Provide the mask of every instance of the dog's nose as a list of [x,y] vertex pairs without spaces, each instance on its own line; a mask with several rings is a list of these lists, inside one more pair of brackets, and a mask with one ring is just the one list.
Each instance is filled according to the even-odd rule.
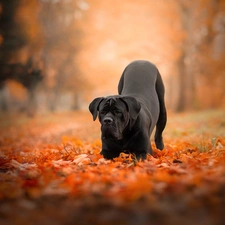
[[111,124],[113,121],[113,119],[109,117],[105,117],[103,120],[104,124]]

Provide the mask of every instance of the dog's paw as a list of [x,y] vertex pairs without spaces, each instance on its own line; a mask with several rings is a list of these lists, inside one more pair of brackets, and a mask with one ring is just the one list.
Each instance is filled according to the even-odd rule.
[[147,159],[147,154],[144,150],[144,152],[136,151],[137,152],[132,152],[132,153],[134,160],[138,161],[142,160],[142,161],[146,159]]
[[155,142],[157,149],[162,150],[164,149],[164,144],[162,139],[158,141],[156,140]]
[[118,157],[119,157],[120,152],[117,152],[108,150],[102,149],[103,150],[99,153],[102,154],[105,159],[112,159]]

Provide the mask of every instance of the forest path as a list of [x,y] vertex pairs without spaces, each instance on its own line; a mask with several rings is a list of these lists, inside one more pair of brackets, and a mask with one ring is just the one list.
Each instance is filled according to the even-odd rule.
[[161,151],[155,149],[153,142],[153,156],[148,156],[145,162],[136,162],[130,155],[122,155],[114,160],[104,160],[99,153],[101,148],[100,135],[100,126],[98,121],[93,122],[89,112],[74,112],[39,115],[33,118],[28,118],[21,115],[6,115],[0,118],[0,225],[38,224],[45,225],[52,223],[56,225],[79,224],[97,224],[122,225],[135,224],[143,225],[152,224],[181,224],[186,225],[193,224],[218,225],[223,224],[225,217],[224,213],[225,201],[225,111],[221,110],[175,114],[169,113],[167,127],[164,133],[165,149]]

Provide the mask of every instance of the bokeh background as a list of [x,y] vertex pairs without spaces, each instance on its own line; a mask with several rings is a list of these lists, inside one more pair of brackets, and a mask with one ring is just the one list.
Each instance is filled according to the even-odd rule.
[[0,111],[5,112],[24,112],[30,115],[55,111],[64,111],[82,109],[87,110],[88,105],[93,98],[117,93],[117,87],[118,81],[126,65],[133,60],[144,59],[151,61],[157,66],[163,78],[166,89],[166,104],[168,109],[176,112],[180,111],[216,108],[225,108],[225,0],[219,0],[132,0],[18,0],[14,1],[0,0]]

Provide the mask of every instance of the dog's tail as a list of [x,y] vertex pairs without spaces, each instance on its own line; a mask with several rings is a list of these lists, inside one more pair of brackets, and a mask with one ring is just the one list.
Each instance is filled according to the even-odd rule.
[[164,96],[165,91],[163,82],[160,74],[158,70],[157,69],[157,73],[156,86],[155,86],[159,101],[160,111],[158,120],[156,126],[155,138],[156,147],[161,150],[164,148],[163,140],[162,137],[162,133],[166,125],[167,119],[167,114],[165,105]]

